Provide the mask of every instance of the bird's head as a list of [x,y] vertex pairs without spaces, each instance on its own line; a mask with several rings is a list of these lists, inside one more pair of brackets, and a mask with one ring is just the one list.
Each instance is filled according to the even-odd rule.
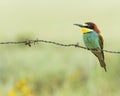
[[100,33],[100,32],[95,23],[91,22],[87,22],[83,24],[73,24],[82,28],[82,32],[84,33],[88,33],[89,32],[94,31],[98,33]]

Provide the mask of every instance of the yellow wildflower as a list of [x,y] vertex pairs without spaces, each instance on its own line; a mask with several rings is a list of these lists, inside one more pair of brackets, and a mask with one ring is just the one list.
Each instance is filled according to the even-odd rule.
[[13,91],[12,89],[8,95],[9,96],[16,96],[16,93],[14,88]]
[[27,81],[25,80],[19,80],[21,81],[17,82],[16,87],[20,89],[24,86],[26,85]]

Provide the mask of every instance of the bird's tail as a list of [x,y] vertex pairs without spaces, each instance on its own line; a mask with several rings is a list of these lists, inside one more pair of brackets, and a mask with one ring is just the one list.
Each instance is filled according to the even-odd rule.
[[106,65],[103,59],[98,58],[99,61],[102,68],[104,68],[107,73]]
[[104,59],[104,55],[102,51],[91,50],[93,51],[92,52],[98,59],[102,68],[104,68],[107,73],[106,65]]

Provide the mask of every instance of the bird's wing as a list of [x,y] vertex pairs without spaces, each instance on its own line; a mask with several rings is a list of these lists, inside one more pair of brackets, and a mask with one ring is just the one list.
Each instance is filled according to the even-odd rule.
[[99,40],[101,41],[99,41],[101,49],[103,49],[103,46],[104,42],[103,38],[101,34],[99,34]]
[[[103,49],[103,46],[104,42],[103,38],[101,34],[99,34],[99,42],[101,49]],[[102,50],[103,59],[104,59],[104,52]]]

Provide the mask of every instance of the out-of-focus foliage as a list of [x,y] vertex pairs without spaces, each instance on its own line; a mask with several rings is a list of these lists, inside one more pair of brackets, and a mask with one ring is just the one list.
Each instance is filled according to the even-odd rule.
[[[37,44],[30,47],[22,45],[0,45],[0,96],[120,96],[120,88],[119,84],[120,78],[120,72],[119,68],[120,66],[120,62],[119,55],[115,54],[105,53],[105,59],[107,66],[108,71],[107,73],[101,68],[97,59],[92,53],[86,50],[77,48],[68,48],[47,44]],[[63,43],[75,43],[79,42],[83,46],[82,35],[81,30],[73,25],[75,23],[83,23],[87,21],[92,21],[96,23],[100,28],[104,38],[105,44],[104,48],[110,50],[120,51],[119,38],[119,22],[120,12],[118,11],[120,2],[119,0],[99,0],[62,0],[2,0],[0,3],[0,41],[17,41],[29,39],[39,39],[55,41]]]

